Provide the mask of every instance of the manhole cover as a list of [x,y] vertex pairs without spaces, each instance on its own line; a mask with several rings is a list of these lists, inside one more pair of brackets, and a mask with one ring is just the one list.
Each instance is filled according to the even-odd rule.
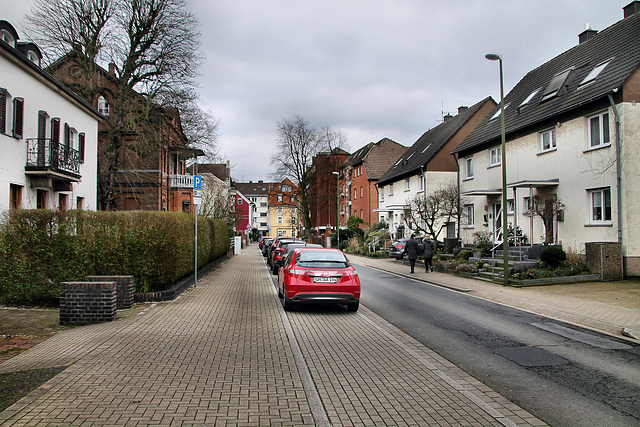
[[567,360],[548,351],[534,347],[513,347],[511,348],[505,348],[497,349],[496,353],[522,366],[528,367],[545,366],[553,366],[566,364],[570,363]]

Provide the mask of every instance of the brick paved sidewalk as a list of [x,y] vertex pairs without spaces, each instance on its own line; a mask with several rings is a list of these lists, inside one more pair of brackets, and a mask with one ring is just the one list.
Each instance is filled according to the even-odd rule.
[[538,420],[361,306],[359,313],[349,313],[343,308],[314,308],[286,314],[279,305],[274,286],[257,248],[249,247],[200,280],[199,285],[172,302],[157,304],[135,318],[66,330],[20,355],[0,365],[3,371],[70,365],[67,369],[0,415],[1,425],[80,425],[84,426],[133,425],[256,425],[525,425],[544,425]]

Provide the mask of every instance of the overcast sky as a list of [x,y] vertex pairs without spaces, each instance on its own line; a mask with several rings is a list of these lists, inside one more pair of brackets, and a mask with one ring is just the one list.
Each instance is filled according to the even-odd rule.
[[[601,30],[622,19],[622,8],[632,0],[443,0],[186,0],[189,8],[200,21],[204,62],[200,84],[203,107],[220,120],[220,149],[224,159],[231,162],[233,179],[241,182],[269,180],[273,169],[270,160],[276,145],[278,121],[300,115],[317,128],[326,125],[346,133],[350,152],[386,137],[406,146],[412,145],[425,131],[438,125],[445,113],[456,113],[459,106],[469,106],[490,95],[499,103],[499,65],[484,58],[487,52],[499,52],[503,57],[505,94],[528,72],[575,45],[587,22],[595,30]],[[34,0],[0,0],[3,4],[0,18],[10,21],[22,37],[24,14],[29,13]]]

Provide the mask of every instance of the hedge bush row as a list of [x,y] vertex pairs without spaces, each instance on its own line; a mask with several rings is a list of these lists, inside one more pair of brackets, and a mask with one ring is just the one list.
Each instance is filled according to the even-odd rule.
[[[192,273],[194,268],[194,215],[180,213],[139,211],[111,212],[28,210],[13,210],[5,215],[0,226],[0,300],[5,304],[58,304],[60,282],[81,280],[88,275],[135,275],[136,292],[162,291],[176,281]],[[198,263],[200,268],[228,251],[231,237],[227,225],[221,221],[198,217]]]

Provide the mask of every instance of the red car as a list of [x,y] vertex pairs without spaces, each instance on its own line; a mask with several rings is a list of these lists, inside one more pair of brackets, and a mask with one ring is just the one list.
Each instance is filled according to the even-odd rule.
[[334,302],[345,304],[350,312],[358,311],[361,288],[359,276],[342,251],[336,249],[314,248],[302,248],[295,250],[288,255],[278,273],[278,294],[285,310],[292,310],[294,304],[316,302]]

